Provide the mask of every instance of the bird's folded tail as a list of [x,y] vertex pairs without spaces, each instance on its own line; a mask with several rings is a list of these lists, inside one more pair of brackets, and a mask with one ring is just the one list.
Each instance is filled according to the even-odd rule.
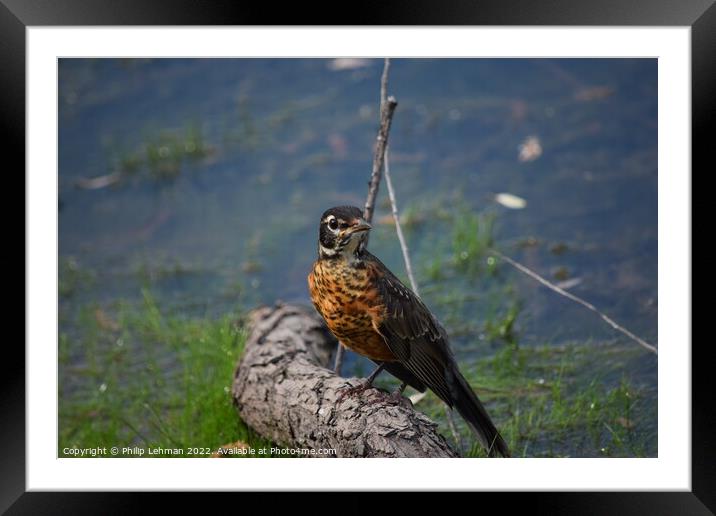
[[498,454],[504,457],[511,457],[507,444],[497,430],[484,407],[462,374],[455,368],[453,372],[454,381],[452,386],[453,402],[454,406],[476,435],[480,442],[488,452],[488,456],[492,457]]

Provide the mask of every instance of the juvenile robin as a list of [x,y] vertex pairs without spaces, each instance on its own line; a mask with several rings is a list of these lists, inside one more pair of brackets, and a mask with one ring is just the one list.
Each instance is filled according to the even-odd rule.
[[307,278],[312,302],[338,340],[349,349],[374,361],[378,366],[359,390],[368,388],[379,373],[384,369],[403,382],[400,392],[407,384],[422,393],[427,387],[450,407],[456,409],[472,429],[489,456],[509,456],[508,448],[480,401],[460,371],[449,345],[446,331],[416,294],[403,284],[381,261],[365,249],[366,236],[372,227],[364,220],[361,210],[355,207],[344,206],[332,208],[323,213],[320,221],[318,245],[318,256]]

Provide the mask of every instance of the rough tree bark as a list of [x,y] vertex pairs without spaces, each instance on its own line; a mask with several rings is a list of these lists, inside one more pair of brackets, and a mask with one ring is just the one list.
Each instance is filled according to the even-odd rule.
[[360,394],[339,400],[341,388],[359,385],[364,380],[341,378],[329,369],[336,342],[313,309],[290,305],[254,309],[250,317],[250,332],[243,355],[235,371],[232,393],[234,402],[243,420],[262,436],[284,446],[314,449],[336,449],[336,457],[457,457],[456,453],[437,431],[437,425],[424,415],[415,411],[407,397],[396,403],[387,393],[371,388]]

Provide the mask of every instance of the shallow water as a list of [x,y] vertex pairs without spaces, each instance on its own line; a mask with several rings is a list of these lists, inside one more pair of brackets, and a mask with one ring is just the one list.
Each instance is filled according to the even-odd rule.
[[[140,300],[142,287],[148,287],[167,309],[190,315],[217,315],[279,300],[309,302],[305,278],[315,256],[318,216],[331,205],[364,204],[376,127],[381,60],[345,62],[349,69],[336,69],[336,61],[313,59],[104,60],[62,59],[59,66],[59,196],[60,332],[73,337],[84,332],[77,315],[85,306],[106,306],[116,300]],[[391,134],[391,170],[399,206],[414,218],[406,232],[423,298],[454,335],[452,343],[461,358],[491,354],[501,344],[485,339],[483,321],[517,303],[516,335],[520,346],[611,342],[628,346],[630,341],[604,324],[598,316],[548,290],[502,264],[494,277],[482,269],[463,274],[448,270],[457,251],[451,238],[456,219],[474,211],[495,214],[495,247],[555,282],[572,282],[570,289],[646,340],[657,346],[657,62],[649,59],[561,59],[399,60],[392,61],[389,92],[399,99]],[[616,382],[625,375],[649,394],[646,403],[653,414],[650,431],[656,428],[656,357],[646,352],[615,361],[607,377]],[[403,278],[404,267],[392,225],[379,222],[390,213],[382,184],[370,249]],[[526,199],[525,209],[508,209],[493,200],[500,191]],[[518,146],[534,135],[542,151],[521,162]],[[86,180],[103,176],[116,183],[101,187]],[[434,263],[447,272],[441,277],[428,273]],[[350,357],[347,367],[360,370],[366,365]],[[656,455],[655,440],[647,449]]]

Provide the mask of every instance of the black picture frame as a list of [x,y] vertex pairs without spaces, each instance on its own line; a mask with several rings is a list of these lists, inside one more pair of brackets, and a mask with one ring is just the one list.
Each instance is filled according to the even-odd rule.
[[[50,25],[277,25],[302,23],[308,25],[458,25],[691,26],[692,118],[692,163],[705,163],[712,144],[709,140],[716,117],[716,7],[713,0],[612,0],[597,2],[582,0],[514,0],[486,1],[460,0],[447,3],[416,1],[363,2],[350,10],[335,4],[284,3],[280,8],[267,4],[226,1],[168,0],[141,1],[83,0],[0,0],[0,107],[6,156],[13,156],[17,168],[25,166],[25,32],[28,27]],[[712,514],[716,507],[716,419],[708,401],[715,389],[706,341],[692,348],[692,492],[528,493],[478,494],[483,502],[498,503],[501,510],[524,507],[532,513],[563,514]],[[147,497],[120,493],[27,493],[25,486],[25,353],[18,340],[7,340],[4,347],[1,399],[2,419],[0,426],[0,511],[8,510],[7,514],[122,514],[148,506]],[[352,493],[336,507],[368,507],[370,502],[361,497],[360,504],[350,501],[359,494]],[[179,503],[187,510],[185,496],[163,493],[161,504]],[[16,167],[4,167],[8,176]],[[28,260],[23,244],[23,262]]]

